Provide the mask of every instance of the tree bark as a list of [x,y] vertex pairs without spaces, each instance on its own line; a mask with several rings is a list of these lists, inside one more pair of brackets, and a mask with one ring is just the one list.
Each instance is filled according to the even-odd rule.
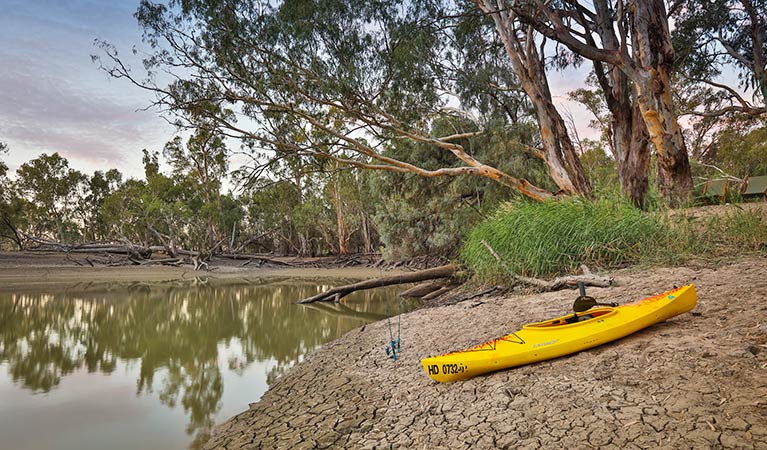
[[333,196],[336,215],[337,235],[339,255],[345,255],[349,253],[347,246],[348,238],[348,225],[347,225],[344,217],[343,204],[340,191],[340,177],[337,170],[333,178]]
[[[542,141],[546,152],[546,162],[548,166],[550,175],[560,189],[569,194],[578,194],[587,195],[591,194],[591,188],[586,178],[573,144],[570,138],[564,121],[556,109],[550,95],[537,95],[534,88],[530,88],[536,100],[533,100],[540,129]],[[548,85],[545,78],[541,81],[546,84],[546,89],[548,92]]]
[[[658,157],[660,177],[660,189],[667,203],[672,207],[679,206],[690,199],[692,192],[692,179],[686,146],[674,112],[669,75],[674,61],[674,54],[668,24],[668,18],[663,0],[627,0],[625,11],[621,0],[617,4],[617,11],[611,11],[607,7],[605,14],[616,15],[620,41],[617,48],[609,43],[598,48],[591,34],[593,29],[582,30],[580,26],[573,28],[565,24],[564,17],[576,16],[578,24],[586,23],[586,8],[583,3],[565,2],[574,8],[568,11],[555,10],[542,0],[534,0],[531,4],[521,0],[513,0],[512,10],[542,34],[564,44],[574,52],[589,59],[613,65],[626,74],[633,84],[640,113]],[[629,47],[625,41],[629,34],[633,44]],[[605,6],[604,2],[597,1],[594,7]],[[630,33],[624,29],[624,22],[630,26]],[[643,158],[637,158],[636,166],[640,165]]]
[[[629,100],[628,104],[621,102],[610,109],[613,119],[614,138],[616,151],[616,158],[618,177],[624,195],[638,208],[643,209],[647,190],[648,189],[650,150],[646,127],[643,121],[638,106],[632,106]],[[628,84],[624,87],[628,90]]]
[[[593,61],[595,75],[605,97],[607,107],[612,117],[611,125],[613,154],[616,160],[618,177],[623,193],[636,207],[643,209],[648,185],[650,150],[647,133],[639,108],[635,104],[627,75],[615,66],[605,64],[600,60]],[[594,7],[596,18],[595,30],[601,41],[603,48],[619,52],[621,48],[621,42],[616,33],[615,16],[605,0],[594,0]],[[589,44],[597,46],[592,37],[587,33]]]
[[634,65],[626,65],[627,73],[634,83],[637,95],[637,101],[651,140],[655,147],[658,160],[660,191],[670,207],[680,206],[691,199],[693,188],[690,163],[685,142],[674,111],[670,75],[675,56],[671,41],[666,10],[662,0],[629,0],[627,4],[629,21],[632,31]]

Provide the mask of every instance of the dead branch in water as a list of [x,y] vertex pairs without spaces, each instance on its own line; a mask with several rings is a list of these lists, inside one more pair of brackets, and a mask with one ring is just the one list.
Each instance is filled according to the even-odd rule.
[[453,277],[458,272],[458,267],[450,264],[430,269],[375,279],[371,279],[348,285],[337,287],[311,297],[297,301],[301,304],[310,303],[320,301],[338,301],[343,297],[355,291],[364,290],[393,285],[417,282],[441,278],[446,278]]

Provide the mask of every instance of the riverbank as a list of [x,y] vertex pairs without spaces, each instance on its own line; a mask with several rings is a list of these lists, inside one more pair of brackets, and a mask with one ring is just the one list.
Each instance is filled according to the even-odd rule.
[[[243,262],[219,258],[212,262],[208,270],[196,271],[189,265],[179,267],[158,265],[146,266],[127,265],[112,267],[101,265],[92,267],[87,263],[84,255],[70,257],[60,252],[0,252],[0,290],[15,290],[63,284],[89,282],[153,282],[187,280],[197,278],[226,279],[288,278],[295,277],[305,278],[362,279],[379,277],[383,274],[396,274],[401,272],[395,269],[384,271],[377,268],[361,266],[337,267],[273,266],[267,267],[243,266]],[[288,263],[296,258],[280,258]]]
[[618,287],[588,290],[598,301],[628,302],[692,282],[698,289],[698,305],[694,311],[661,323],[618,341],[570,356],[451,384],[438,384],[426,376],[419,364],[420,358],[473,345],[510,332],[528,322],[559,316],[572,306],[573,290],[533,295],[483,297],[448,306],[422,309],[402,316],[402,355],[395,364],[383,352],[390,335],[385,320],[359,328],[317,350],[275,382],[260,401],[218,427],[205,448],[433,448],[439,446],[454,448],[645,448],[651,446],[670,448],[767,448],[767,280],[767,266],[763,257],[752,257],[714,267],[680,267],[616,272]]

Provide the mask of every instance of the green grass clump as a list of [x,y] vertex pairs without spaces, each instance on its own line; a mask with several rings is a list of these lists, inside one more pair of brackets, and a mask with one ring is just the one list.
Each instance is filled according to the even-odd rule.
[[[593,201],[574,198],[540,204],[525,202],[504,205],[492,216],[473,229],[461,252],[461,259],[476,275],[479,281],[487,283],[509,282],[513,275],[548,277],[575,272],[582,263],[600,271],[635,264],[650,266],[672,266],[693,261],[704,262],[761,253],[767,251],[767,207],[746,207],[731,205],[725,209],[709,210],[702,208],[691,210],[669,210],[661,207],[653,212],[640,211],[619,198],[605,198]],[[501,258],[500,264],[482,242],[487,243]]]
[[[655,247],[659,241],[665,240],[666,232],[658,216],[643,213],[622,200],[610,199],[591,201],[574,198],[540,204],[521,202],[506,205],[472,231],[461,253],[461,258],[476,274],[482,281],[493,282],[507,280],[513,274],[541,277],[556,275],[573,271],[582,264],[598,267],[614,267],[639,262],[646,253],[648,246]],[[500,265],[482,242],[488,243],[503,260]]]

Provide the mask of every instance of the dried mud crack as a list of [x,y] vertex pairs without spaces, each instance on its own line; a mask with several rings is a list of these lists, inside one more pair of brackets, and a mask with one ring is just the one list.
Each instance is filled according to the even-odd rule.
[[277,381],[257,404],[219,426],[205,448],[231,449],[258,448],[299,449],[303,448],[416,449],[449,445],[449,449],[536,448],[724,448],[767,449],[767,266],[764,259],[753,258],[718,268],[671,268],[621,274],[619,287],[589,290],[596,298],[623,303],[692,282],[696,284],[699,302],[695,310],[609,344],[567,357],[500,372],[453,384],[437,384],[424,374],[419,362],[421,357],[462,348],[505,334],[528,322],[558,316],[572,304],[571,291],[525,296],[483,298],[481,305],[470,302],[415,311],[402,317],[403,352],[396,364],[383,354],[388,335],[385,321],[365,326],[319,349]]

